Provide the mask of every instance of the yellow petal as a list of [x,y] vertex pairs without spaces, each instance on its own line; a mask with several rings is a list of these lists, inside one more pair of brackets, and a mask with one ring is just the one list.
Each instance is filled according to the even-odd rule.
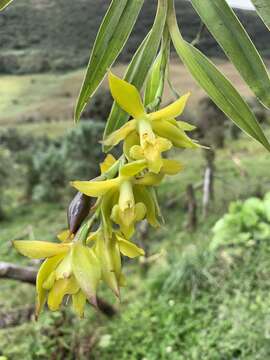
[[111,242],[110,250],[111,254],[111,259],[114,271],[115,274],[119,285],[121,286],[120,281],[121,283],[121,258],[119,246],[117,242],[114,238],[114,241]]
[[164,137],[168,139],[172,142],[174,146],[181,148],[193,148],[200,147],[200,145],[196,143],[186,135],[184,131],[170,123],[169,121],[159,121],[157,122],[153,122],[153,128],[155,132],[156,133],[160,136]]
[[135,221],[137,222],[143,220],[146,214],[146,207],[144,203],[142,202],[140,202],[135,205]]
[[56,278],[56,280],[67,278],[68,278],[71,276],[72,270],[72,251],[70,251],[64,258],[57,267],[55,272]]
[[136,185],[134,187],[134,193],[136,202],[142,202],[145,204],[146,208],[146,216],[149,223],[154,227],[160,226],[159,225],[159,223],[157,219],[157,213],[155,203],[149,191],[144,186]]
[[119,246],[120,252],[124,255],[130,258],[134,258],[138,256],[144,256],[145,254],[144,250],[138,247],[138,246],[131,242],[123,238],[118,235],[116,235]]
[[18,251],[25,256],[30,257],[28,258],[40,259],[49,257],[65,253],[70,250],[70,245],[68,244],[58,244],[49,242],[37,241],[27,241],[17,240],[19,241],[14,241],[13,244],[17,251]]
[[73,249],[72,254],[72,269],[75,277],[80,287],[86,296],[89,302],[96,306],[97,306],[96,294],[98,285],[101,278],[101,270],[100,263],[93,250],[85,246],[78,244],[76,244]]
[[101,196],[105,194],[110,190],[115,189],[119,186],[120,182],[119,178],[114,178],[116,179],[112,179],[103,181],[75,181],[71,182],[71,185],[78,190],[83,193],[89,196],[96,197],[97,197]]
[[135,145],[139,145],[140,139],[139,141],[139,136],[136,131],[133,131],[126,137],[123,145],[123,150],[126,157],[130,162],[132,159],[130,153],[130,149]]
[[43,288],[43,284],[45,281],[55,269],[59,263],[63,258],[66,255],[62,254],[46,259],[41,265],[37,275],[36,286],[37,295],[36,302],[36,316],[37,318],[41,310],[44,305],[45,304],[47,291]]
[[109,220],[111,215],[112,209],[114,205],[117,201],[119,196],[119,192],[117,191],[111,191],[109,192],[103,196],[101,205],[102,213],[104,219],[103,219],[109,227],[110,222]]
[[183,111],[185,107],[187,101],[191,93],[187,93],[179,98],[178,100],[164,108],[156,112],[154,112],[148,115],[149,116],[151,120],[160,120],[165,119],[163,120],[175,118],[175,117],[180,116]]
[[178,173],[183,170],[183,165],[179,162],[175,160],[165,159],[163,159],[163,164],[161,170],[164,173],[170,175],[174,175]]
[[51,272],[47,279],[44,281],[43,286],[42,284],[43,289],[48,290],[50,290],[53,286],[55,282],[56,278],[56,275],[54,270],[53,272]]
[[169,119],[168,121],[172,124],[180,128],[181,130],[186,131],[192,131],[197,128],[193,125],[183,121],[178,121],[175,119]]
[[62,242],[66,242],[71,241],[74,237],[74,233],[73,235],[69,229],[65,230],[64,230],[57,235],[57,238]]
[[58,310],[60,306],[65,295],[70,294],[68,295],[73,295],[79,291],[79,286],[74,277],[67,279],[63,279],[56,281],[54,285],[50,291],[48,295],[48,300],[47,302],[49,307],[51,311],[55,311]]
[[144,159],[144,152],[141,146],[139,145],[135,145],[130,148],[130,152],[129,152],[132,159],[138,160],[143,159]]
[[101,174],[102,174],[109,170],[112,165],[116,162],[116,160],[113,155],[109,154],[108,154],[104,160],[100,165]]
[[134,183],[139,185],[152,186],[159,185],[163,179],[164,175],[163,174],[159,174],[147,173],[147,174],[140,178],[135,180]]
[[101,264],[102,279],[109,287],[115,294],[115,295],[119,297],[119,288],[116,271],[118,270],[114,267],[115,265],[112,256],[112,251],[111,251],[113,244],[114,241],[111,237],[110,239],[105,245],[105,241],[104,238],[101,233],[100,236],[96,243],[95,247],[95,251],[99,260],[100,260]]
[[136,87],[121,79],[116,76],[110,72],[109,75],[109,80],[110,90],[113,97],[120,107],[124,110],[134,118],[138,118],[144,115],[145,111],[141,99],[140,94],[136,88]]
[[137,161],[134,161],[127,164],[123,166],[120,170],[120,175],[123,176],[132,177],[136,175],[146,168],[147,164],[145,160],[141,160]]
[[119,129],[111,133],[103,142],[104,145],[107,146],[114,146],[121,142],[123,140],[131,133],[136,129],[136,119],[135,121],[134,119],[129,121]]
[[125,287],[127,285],[127,281],[125,276],[122,272],[120,275],[119,281],[119,285],[122,287]]
[[73,295],[72,296],[72,304],[73,310],[77,313],[80,318],[83,318],[84,314],[84,310],[86,302],[86,297],[82,291],[80,291]]

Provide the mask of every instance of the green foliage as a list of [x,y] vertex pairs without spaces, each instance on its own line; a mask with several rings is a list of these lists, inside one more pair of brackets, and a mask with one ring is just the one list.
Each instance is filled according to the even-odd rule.
[[[8,183],[8,189],[18,186],[25,189],[24,194],[27,200],[33,199],[39,201],[57,202],[63,198],[66,194],[66,186],[69,181],[76,179],[87,179],[96,176],[98,170],[96,164],[102,160],[101,145],[96,144],[97,140],[101,139],[104,127],[103,123],[88,120],[83,122],[78,126],[68,132],[64,137],[56,139],[51,139],[47,137],[34,137],[29,134],[22,134],[18,131],[14,129],[8,129],[0,133],[0,140],[3,147],[0,158],[2,176],[0,176],[0,187]],[[25,177],[19,176],[13,177],[15,170],[19,173],[23,173]],[[6,189],[2,188],[4,194]]]
[[101,146],[96,146],[96,141],[101,138],[104,127],[102,123],[97,123],[90,121],[84,121],[83,123],[68,132],[66,136],[62,138],[59,144],[52,142],[45,150],[44,148],[33,155],[29,164],[28,177],[28,184],[32,185],[33,200],[55,202],[64,196],[66,192],[66,186],[69,181],[76,179],[87,179],[96,176],[97,172],[96,164],[100,161],[102,156],[101,151]]
[[75,121],[78,121],[83,110],[99,86],[105,75],[116,59],[127,41],[142,7],[144,0],[112,0],[111,4],[107,12],[99,29],[90,58],[85,77],[75,110]]
[[258,98],[266,107],[270,107],[270,99],[269,95],[270,89],[270,78],[264,63],[258,52],[238,18],[225,0],[217,0],[214,2],[210,0],[191,0],[192,4],[195,9],[209,30],[216,39],[228,57],[230,59],[250,88]]
[[[159,0],[155,20],[151,30],[145,38],[135,53],[130,63],[127,68],[124,78],[127,82],[131,83],[140,91],[144,84],[156,55],[162,36],[166,20],[167,2],[163,0]],[[114,131],[121,127],[129,119],[129,115],[114,101],[105,129],[104,138]]]
[[270,11],[269,2],[266,0],[251,0],[256,8],[257,11],[260,16],[264,22],[266,26],[270,29]]
[[62,155],[65,160],[64,163],[66,177],[69,181],[74,179],[79,180],[89,179],[95,177],[99,171],[97,168],[97,164],[102,160],[103,156],[101,150],[101,144],[97,143],[102,140],[102,133],[104,129],[104,125],[102,123],[89,120],[83,122],[78,126],[68,132],[62,142]]
[[[196,280],[193,292],[187,291],[191,286],[191,277],[178,277],[175,266],[164,271],[160,271],[157,266],[152,274],[155,279],[155,287],[154,291],[149,288],[149,283],[145,283],[145,289],[138,300],[129,305],[122,313],[120,318],[109,324],[95,349],[94,358],[110,359],[110,354],[114,354],[115,358],[126,360],[145,359],[153,360],[160,359],[186,360],[211,359],[211,360],[230,359],[244,360],[265,359],[270,356],[270,350],[268,340],[269,328],[267,320],[270,302],[269,289],[264,280],[270,275],[268,263],[270,252],[269,244],[265,242],[254,248],[246,248],[244,260],[234,263],[231,269],[224,259],[218,259],[214,262],[206,260],[200,272],[196,271],[202,263],[194,264],[194,252],[190,253],[191,258],[186,260],[186,269],[181,265],[185,273],[192,273]],[[164,280],[164,275],[175,279],[174,284],[171,289],[160,286]],[[207,269],[208,279],[201,277],[201,273]]]
[[256,198],[251,198],[243,202],[238,201],[231,204],[229,208],[229,212],[216,222],[215,226],[213,228],[214,236],[211,245],[211,249],[213,250],[219,247],[226,247],[230,246],[234,247],[241,246],[249,246],[254,245],[258,241],[268,240],[270,237],[270,193],[268,193],[263,200]]
[[270,150],[270,145],[262,129],[258,123],[254,115],[247,104],[232,84],[218,69],[207,57],[196,48],[184,40],[178,27],[173,1],[170,0],[169,4],[168,25],[173,44],[179,56],[200,86],[206,91],[209,96],[226,115],[238,126],[249,135],[263,145],[266,149]]
[[39,152],[34,156],[33,161],[33,166],[34,170],[33,175],[38,177],[36,179],[37,183],[33,190],[33,199],[39,201],[43,200],[44,201],[54,202],[58,201],[62,193],[66,183],[65,172],[63,165],[64,159],[61,152],[58,148],[51,144],[45,152]]

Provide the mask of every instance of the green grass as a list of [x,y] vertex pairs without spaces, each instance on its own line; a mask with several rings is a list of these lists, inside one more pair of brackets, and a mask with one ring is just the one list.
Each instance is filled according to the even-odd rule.
[[78,93],[83,75],[83,70],[78,70],[64,74],[55,74],[49,73],[45,74],[16,76],[14,75],[1,76],[0,99],[1,97],[0,110],[2,114],[0,125],[11,125],[17,123],[28,121],[34,121],[38,122],[46,120],[53,120],[72,119],[72,114],[74,103],[74,99]]

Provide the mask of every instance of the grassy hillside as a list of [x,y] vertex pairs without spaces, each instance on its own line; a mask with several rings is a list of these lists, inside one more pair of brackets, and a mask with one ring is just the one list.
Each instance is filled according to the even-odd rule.
[[[0,14],[0,73],[23,73],[44,72],[49,70],[58,71],[77,68],[86,64],[89,56],[89,48],[93,41],[102,18],[109,4],[109,0],[80,0],[76,1],[68,0],[20,0],[14,2],[5,12]],[[121,56],[122,61],[128,60],[138,44],[147,32],[153,20],[156,3],[155,1],[146,1],[142,13],[130,39]],[[240,11],[240,17],[260,50],[267,56],[270,56],[268,44],[269,40],[268,32],[255,13]],[[189,40],[193,39],[199,28],[200,22],[189,3],[183,0],[177,0],[177,11],[181,19],[181,23],[185,37]],[[222,53],[209,34],[205,32],[200,45],[201,49],[211,56],[221,56]]]
[[[84,70],[69,71],[64,74],[60,73],[54,74],[50,73],[25,75],[5,75],[0,77],[0,82],[3,86],[0,87],[0,111],[1,115],[0,120],[0,126],[8,126],[21,125],[24,129],[28,128],[30,123],[31,132],[34,128],[42,134],[44,128],[40,127],[40,123],[45,122],[44,126],[51,132],[49,125],[51,121],[58,121],[58,128],[66,126],[63,121],[70,120],[70,126],[72,126],[71,120],[73,116],[74,107],[83,78]],[[185,68],[180,62],[176,60],[172,64],[170,68],[172,82],[176,88],[181,93],[191,91],[192,95],[189,102],[191,107],[195,107],[200,99],[205,95],[204,91],[199,88]],[[227,62],[215,60],[219,67],[233,82],[238,88],[244,96],[249,97],[252,95],[233,66]],[[122,74],[124,70],[124,65],[118,65],[113,69],[117,74]],[[171,92],[166,88],[164,97],[169,101],[173,99]],[[102,88],[107,88],[107,81],[105,81]],[[33,122],[38,124],[32,128]]]

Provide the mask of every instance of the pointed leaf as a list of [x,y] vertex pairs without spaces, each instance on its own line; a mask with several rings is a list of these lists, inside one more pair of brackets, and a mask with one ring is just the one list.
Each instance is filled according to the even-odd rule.
[[13,0],[0,0],[0,11],[4,10]]
[[269,0],[251,0],[255,7],[257,11],[257,12],[264,22],[265,24],[268,28],[270,31],[270,5]]
[[[270,108],[270,78],[264,63],[252,41],[237,17],[226,1],[227,0],[191,0],[193,6],[209,30],[223,49],[226,54],[235,66],[249,87],[258,98],[265,106]],[[270,12],[270,4],[268,0],[268,7]]]
[[[143,42],[133,57],[129,65],[125,74],[124,79],[125,80],[132,84],[140,91],[144,83],[153,62],[155,58],[161,40],[164,27],[166,19],[167,5],[167,0],[159,0],[158,5],[156,16],[152,29]],[[105,138],[111,133],[119,128],[129,119],[129,115],[124,111],[115,103],[114,103],[105,128],[104,137]]]
[[157,105],[161,102],[167,70],[167,66],[169,58],[170,52],[170,38],[167,26],[163,36],[161,49],[152,67],[146,83],[144,98],[144,105],[147,106],[153,103],[158,100]]
[[244,131],[263,145],[266,149],[270,151],[270,145],[255,117],[247,104],[230,82],[205,55],[184,40],[179,30],[176,20],[173,2],[169,0],[169,9],[168,24],[173,43],[178,54],[197,82],[202,87],[221,110]]
[[112,0],[111,4],[105,16],[101,25],[92,50],[89,62],[84,80],[77,103],[75,111],[75,121],[78,121],[83,110],[99,86],[105,76],[107,71],[112,65],[118,56],[129,37],[143,4],[144,0]]

